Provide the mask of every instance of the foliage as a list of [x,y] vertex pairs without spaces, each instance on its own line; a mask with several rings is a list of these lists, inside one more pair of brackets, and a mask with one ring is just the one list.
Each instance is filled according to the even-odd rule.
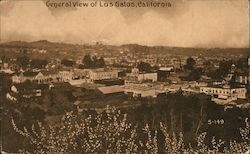
[[43,68],[48,64],[48,60],[44,59],[32,59],[31,63],[31,67],[35,68],[39,68],[39,69]]
[[193,81],[197,81],[201,78],[202,72],[202,70],[197,68],[196,69],[192,69],[188,76],[183,78],[184,80]]
[[[116,109],[117,108],[107,106],[104,112],[94,115],[89,115],[86,117],[69,112],[65,114],[60,127],[47,125],[40,122],[31,126],[31,128],[24,127],[23,129],[18,128],[13,119],[12,124],[15,131],[19,134],[26,137],[34,147],[34,151],[29,151],[30,149],[24,149],[19,152],[50,153],[158,153],[161,148],[163,153],[219,153],[223,152],[228,153],[241,153],[247,151],[250,146],[249,138],[250,124],[247,118],[245,121],[246,127],[239,129],[242,136],[242,141],[230,141],[230,147],[223,146],[225,142],[215,137],[211,140],[212,147],[207,146],[204,141],[206,137],[206,131],[197,136],[197,146],[194,147],[185,145],[183,141],[183,134],[180,132],[178,136],[175,132],[171,136],[168,132],[168,129],[166,125],[160,122],[160,129],[155,129],[146,124],[142,127],[129,123],[127,119],[127,115]],[[160,144],[160,133],[163,137],[163,148]]]
[[86,55],[85,55],[82,61],[83,65],[84,63],[85,68],[100,68],[105,66],[105,62],[103,58],[103,57],[98,58],[95,56],[92,57],[92,56],[88,54]]
[[217,79],[223,78],[227,76],[228,74],[229,72],[230,74],[230,70],[233,63],[234,62],[230,60],[228,61],[224,61],[226,60],[222,61],[221,61],[219,65],[219,68],[213,72],[211,73],[210,74],[211,77]]
[[189,57],[186,61],[186,65],[183,67],[188,70],[192,70],[193,69],[195,64],[196,64],[196,61],[191,57]]
[[237,59],[239,60],[236,62],[236,64],[237,68],[240,69],[247,69],[248,67],[248,59],[244,57],[244,58]]
[[136,67],[140,70],[138,71],[145,72],[151,72],[152,70],[152,68],[150,64],[145,62],[139,62],[138,66]]
[[7,74],[3,73],[0,73],[0,93],[3,94],[5,93],[3,92],[7,92],[10,88],[11,83],[12,84],[11,76]]
[[25,68],[30,64],[30,60],[28,56],[25,55],[17,57],[16,64],[20,67]]
[[74,63],[74,61],[66,59],[63,59],[61,63],[65,66],[68,67],[72,67]]

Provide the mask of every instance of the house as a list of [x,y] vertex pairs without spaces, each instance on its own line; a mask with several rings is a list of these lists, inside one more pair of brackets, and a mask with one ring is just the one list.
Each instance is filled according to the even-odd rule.
[[88,77],[89,75],[89,70],[87,69],[74,69],[73,72],[73,79],[84,79]]
[[67,82],[73,79],[74,73],[71,71],[63,70],[65,71],[59,71],[58,78],[59,81]]
[[9,101],[16,102],[17,100],[17,96],[14,96],[9,93],[6,93],[6,99],[11,100]]
[[153,82],[157,81],[157,73],[155,72],[151,73],[139,73],[138,75],[138,79],[137,77],[138,81],[142,81],[149,80]]
[[158,81],[165,81],[170,74],[170,73],[174,71],[174,67],[161,67],[157,72],[158,77]]
[[47,84],[40,84],[30,83],[24,82],[26,83],[21,83],[15,84],[11,86],[11,92],[20,94],[22,96],[27,98],[34,97],[38,97],[42,96],[42,94],[44,91],[49,89],[49,85]]
[[235,79],[237,83],[244,84],[245,85],[250,84],[250,75],[247,71],[247,73],[237,73],[236,75],[236,79]]
[[49,89],[49,85],[47,84],[38,84],[30,82],[26,82],[22,83],[16,83],[11,86],[10,91],[6,94],[6,98],[14,102],[16,102],[20,99],[22,98],[22,100],[25,99],[38,98],[42,96],[45,91]]
[[13,83],[22,83],[28,81],[29,81],[40,84],[45,84],[49,83],[53,81],[60,81],[61,79],[61,78],[57,71],[40,71],[34,72],[28,71],[26,72],[22,72],[19,74],[15,74],[17,75],[12,76],[12,79]]
[[89,78],[89,70],[87,69],[75,69],[71,72],[67,72],[66,74],[65,70],[63,74],[62,72],[62,77],[61,77],[66,83],[66,81],[70,83],[70,84],[74,86],[79,87],[83,84],[86,83],[91,83],[90,79]]
[[6,73],[9,74],[15,73],[11,70],[14,69],[7,63],[2,63],[2,60],[0,60],[0,72]]

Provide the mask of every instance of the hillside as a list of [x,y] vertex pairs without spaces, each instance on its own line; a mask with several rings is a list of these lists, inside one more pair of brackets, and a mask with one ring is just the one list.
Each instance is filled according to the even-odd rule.
[[250,56],[249,48],[188,48],[178,47],[156,46],[146,46],[135,44],[127,44],[119,46],[103,45],[90,45],[86,44],[82,45],[76,44],[61,43],[55,42],[50,42],[46,40],[41,40],[39,41],[31,42],[17,41],[2,43],[0,45],[0,54],[9,54],[20,53],[20,51],[30,49],[43,49],[48,51],[48,57],[70,57],[75,58],[73,57],[81,56],[87,53],[97,52],[98,53],[106,53],[104,52],[115,54],[120,50],[122,50],[133,53],[138,54],[169,54],[189,56],[212,56],[210,55],[217,56],[240,56],[238,55],[246,56]]

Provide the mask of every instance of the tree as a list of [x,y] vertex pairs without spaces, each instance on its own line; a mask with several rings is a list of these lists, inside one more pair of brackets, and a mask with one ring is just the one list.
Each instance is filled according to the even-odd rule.
[[19,56],[16,61],[17,65],[19,65],[21,67],[25,68],[30,64],[30,60],[28,56],[24,55],[25,56]]
[[1,92],[0,93],[2,94],[8,91],[9,90],[12,83],[11,76],[7,74],[3,73],[0,73],[0,86],[1,84],[0,89]]
[[184,67],[185,69],[192,70],[193,69],[195,64],[196,64],[196,61],[191,57],[189,57],[186,61],[186,65]]
[[103,57],[102,57],[98,59],[97,65],[98,67],[102,67],[106,65]]
[[47,63],[48,65],[48,60],[44,59],[45,60],[41,59],[33,59],[31,62],[31,67],[35,68],[39,68],[40,69],[46,67]]
[[61,63],[65,66],[68,67],[72,67],[74,63],[74,61],[66,59],[63,59]]
[[[240,141],[232,140],[230,142],[230,146],[223,140],[213,137],[212,142],[212,146],[208,147],[205,142],[205,140],[207,133],[205,132],[197,136],[196,143],[197,141],[196,147],[192,147],[191,143],[186,144],[184,141],[185,134],[179,133],[180,134],[175,133],[169,134],[168,128],[165,123],[159,122],[159,129],[154,129],[147,124],[140,126],[133,124],[128,121],[127,115],[116,109],[108,106],[104,112],[93,115],[85,115],[75,114],[72,112],[67,112],[61,120],[61,125],[58,127],[51,125],[47,125],[41,122],[29,125],[30,129],[27,126],[21,127],[15,122],[13,118],[11,119],[11,123],[15,131],[16,132],[30,141],[31,146],[23,147],[28,149],[22,149],[34,153],[158,153],[159,148],[164,153],[239,153],[245,153],[250,147],[249,137],[250,123],[246,117],[245,122],[245,126],[239,129],[239,132],[242,138]],[[203,111],[198,111],[201,117]],[[158,134],[161,134],[161,141],[160,139]],[[225,149],[219,148],[225,146]],[[189,101],[191,102],[194,98]]]
[[230,60],[228,61],[221,61],[219,65],[219,68],[210,74],[211,77],[215,79],[223,78],[227,76],[228,74],[229,72],[230,74],[231,67],[233,63],[234,62]]
[[90,68],[88,67],[92,67],[93,63],[91,56],[88,54],[86,55],[85,55],[82,61],[82,63],[86,66],[84,67]]
[[248,67],[248,59],[246,58],[241,58],[235,63],[237,64],[237,68],[242,69],[247,69]]
[[48,108],[50,112],[56,115],[64,114],[66,110],[70,110],[71,109],[70,106],[72,106],[72,105],[67,97],[65,93],[65,91],[56,91],[56,90],[51,93],[50,98],[52,98],[50,103],[47,103],[51,106]]
[[201,78],[201,74],[202,74],[200,69],[193,69],[190,73],[188,77],[188,80],[195,81],[199,80]]
[[149,63],[143,62],[139,62],[138,66],[136,67],[140,70],[138,71],[146,72],[150,72],[152,69],[151,65]]
[[43,97],[42,102],[42,106],[43,104],[44,108],[49,109],[50,108],[52,104],[50,96],[47,94]]
[[103,58],[103,57],[98,58],[95,56],[91,57],[88,53],[87,55],[85,55],[82,61],[82,62],[86,68],[98,68],[103,67],[105,66],[105,62]]

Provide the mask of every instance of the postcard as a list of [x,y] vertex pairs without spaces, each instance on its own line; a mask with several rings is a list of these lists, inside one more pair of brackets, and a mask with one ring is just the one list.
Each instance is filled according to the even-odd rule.
[[135,153],[191,154],[198,153],[235,153],[250,154],[250,81],[249,18],[249,0],[243,0],[1,0],[0,5],[0,87],[1,131],[0,137],[1,153],[10,153],[73,154],[88,153],[126,154]]

